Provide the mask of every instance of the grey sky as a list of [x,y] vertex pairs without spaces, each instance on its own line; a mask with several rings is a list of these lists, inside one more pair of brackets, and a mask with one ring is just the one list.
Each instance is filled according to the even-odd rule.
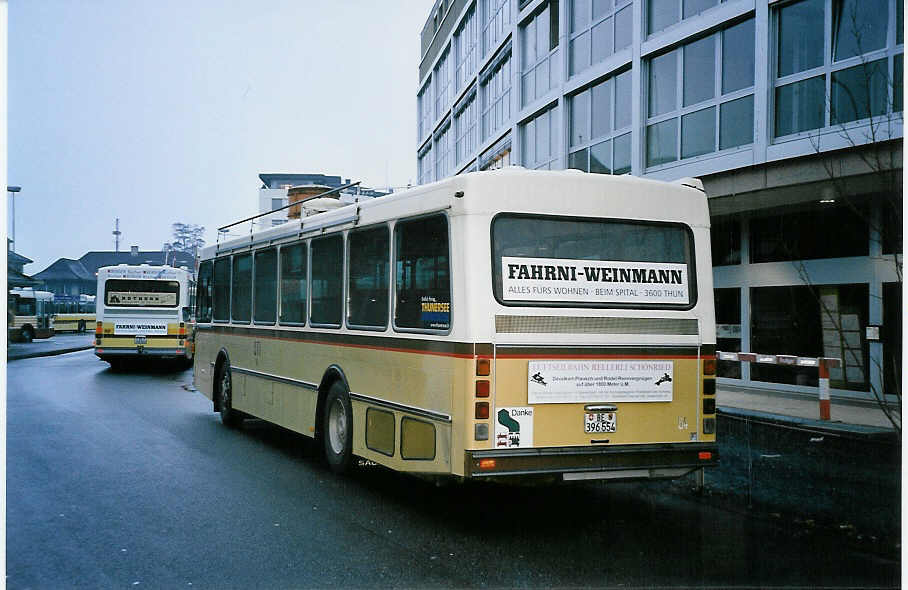
[[142,249],[159,249],[170,237],[170,225],[174,220],[205,225],[210,244],[216,227],[255,213],[260,172],[312,172],[346,176],[372,186],[415,184],[415,101],[420,30],[432,4],[431,0],[373,1],[84,0],[50,1],[11,0],[9,7],[9,152],[8,183],[23,186],[16,201],[16,251],[36,261],[25,269],[34,275],[59,257],[77,258],[89,250],[113,250],[113,220],[119,216],[123,250],[136,243]]

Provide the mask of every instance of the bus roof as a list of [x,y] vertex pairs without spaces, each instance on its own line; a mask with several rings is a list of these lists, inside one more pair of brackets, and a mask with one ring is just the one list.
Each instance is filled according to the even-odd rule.
[[177,268],[166,265],[133,265],[119,264],[121,265],[102,267],[98,269],[98,279],[105,278],[155,279],[170,280],[179,279],[191,274],[186,268]]
[[[630,219],[683,220],[690,225],[709,227],[709,214],[702,182],[691,177],[672,182],[645,179],[628,175],[618,176],[586,173],[576,170],[542,171],[512,166],[498,170],[467,173],[306,217],[203,248],[200,252],[199,259],[209,259],[221,254],[305,234],[326,228],[364,221],[364,216],[389,219],[417,215],[421,213],[449,209],[455,214],[510,212],[544,213],[575,216],[606,216]],[[468,195],[477,191],[484,191],[482,199],[470,199]]]

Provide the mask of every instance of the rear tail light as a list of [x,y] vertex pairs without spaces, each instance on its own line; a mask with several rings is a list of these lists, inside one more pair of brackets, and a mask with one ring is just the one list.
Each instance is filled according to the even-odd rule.
[[186,334],[186,329],[185,325],[182,321],[179,326],[178,335],[179,333],[180,337],[184,337]]
[[712,453],[708,451],[702,451],[698,453],[698,458],[701,460],[707,461],[712,459]]
[[490,393],[490,382],[487,380],[477,380],[475,384],[475,393],[476,397],[483,398],[489,397]]
[[96,335],[101,335],[103,332],[103,322],[99,321],[96,324]]
[[716,375],[716,358],[703,358],[703,375]]
[[475,419],[489,419],[489,402],[477,402],[475,405]]
[[479,466],[480,470],[490,470],[495,469],[496,465],[496,459],[480,459]]
[[476,362],[476,376],[490,376],[490,367],[491,363],[489,358],[478,358]]

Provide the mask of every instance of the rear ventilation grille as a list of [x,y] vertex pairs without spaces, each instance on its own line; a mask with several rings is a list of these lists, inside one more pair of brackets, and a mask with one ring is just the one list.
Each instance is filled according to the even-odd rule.
[[698,319],[603,317],[532,316],[531,316],[495,315],[496,333],[565,333],[588,334],[649,334],[672,335],[698,335]]

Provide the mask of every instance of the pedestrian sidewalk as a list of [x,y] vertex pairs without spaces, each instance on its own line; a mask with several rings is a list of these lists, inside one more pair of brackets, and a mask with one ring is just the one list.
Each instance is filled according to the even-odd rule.
[[67,334],[55,334],[52,338],[36,339],[29,343],[21,342],[8,342],[7,353],[8,361],[28,358],[57,355],[89,349],[93,347],[94,334]]
[[773,415],[776,419],[789,418],[801,424],[807,422],[819,426],[836,426],[840,427],[849,425],[894,431],[892,424],[873,398],[862,399],[831,396],[831,421],[821,421],[819,417],[819,393],[813,395],[801,393],[718,384],[717,389],[717,404],[720,409],[734,410],[738,413],[745,412],[753,412]]

